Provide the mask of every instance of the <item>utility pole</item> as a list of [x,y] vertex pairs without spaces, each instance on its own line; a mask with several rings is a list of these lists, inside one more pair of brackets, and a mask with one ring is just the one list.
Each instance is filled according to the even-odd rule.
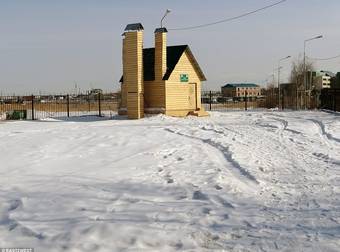
[[305,109],[307,108],[306,105],[307,87],[307,79],[306,72],[307,74],[306,63],[306,46],[307,42],[314,40],[323,38],[323,35],[321,35],[308,39],[304,40],[304,54],[303,63],[303,67],[304,75],[303,73],[304,79],[304,105]]
[[291,58],[291,56],[289,56],[279,59],[278,64],[278,106],[280,110],[281,93],[280,90],[280,71],[282,68],[280,65],[281,61]]

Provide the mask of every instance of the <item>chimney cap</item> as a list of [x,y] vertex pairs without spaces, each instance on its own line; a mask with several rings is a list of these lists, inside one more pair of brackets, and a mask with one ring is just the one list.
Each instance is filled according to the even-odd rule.
[[160,28],[156,28],[154,33],[166,33],[169,31],[164,27]]
[[134,23],[132,24],[128,24],[125,29],[124,31],[137,31],[144,30],[144,28],[141,23]]

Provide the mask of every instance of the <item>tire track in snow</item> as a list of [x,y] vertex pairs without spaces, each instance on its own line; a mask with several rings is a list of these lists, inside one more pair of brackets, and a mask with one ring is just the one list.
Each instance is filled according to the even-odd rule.
[[[322,121],[312,118],[304,118],[293,116],[295,117],[289,117],[291,118],[300,120],[304,121],[306,120],[312,122],[318,129],[318,133],[320,137],[325,143],[327,145],[332,149],[334,149],[332,147],[339,149],[339,145],[336,143],[340,143],[340,139],[335,137],[331,134],[326,131],[326,129],[325,125]],[[330,156],[329,150],[327,154],[316,152],[312,152],[311,151],[312,155],[308,155],[310,159],[311,158],[317,158],[317,160],[321,160],[328,164],[331,163],[336,165],[340,164],[340,160],[332,158]],[[302,132],[297,131],[286,128],[288,127],[288,121],[287,123],[287,127],[284,127],[284,130],[292,133],[301,135],[305,136],[306,135]],[[285,124],[284,119],[272,118],[271,119],[282,122],[284,126]],[[281,118],[284,116],[271,114],[271,115],[276,116]],[[283,130],[282,132],[279,132],[282,134]]]
[[[267,137],[272,136],[269,138],[278,143],[277,146],[280,146],[280,153],[286,153],[286,156],[293,157],[296,152],[295,148],[300,146],[295,144],[297,143],[291,141],[291,133],[295,134],[297,138],[306,138],[307,136],[302,132],[292,130],[288,128],[289,122],[285,119],[269,117],[265,117],[264,119],[274,120],[280,123],[280,125],[274,127],[277,129],[274,131],[267,131],[271,134]],[[305,177],[304,173],[305,173],[304,165],[310,166],[311,160],[311,155],[302,155],[297,159],[293,158],[290,162],[286,162],[285,167],[291,174],[295,174],[296,179],[297,178],[302,178],[303,181]],[[275,204],[282,204],[287,200],[285,196],[291,191],[291,188],[286,187],[284,182],[282,180],[284,174],[280,173],[280,170],[273,172],[273,176],[277,173],[280,177],[280,186],[273,180],[269,180],[272,185],[272,189],[268,191],[273,197]],[[301,185],[298,190],[304,192],[311,194],[314,188],[310,188],[303,185],[306,183],[300,183]],[[278,191],[284,192],[277,195],[277,193],[272,194],[271,191],[275,189],[278,185],[281,188]],[[299,205],[306,203],[306,200],[298,199]],[[269,164],[275,164],[275,159],[271,160],[269,156]],[[255,130],[257,128],[251,128],[249,133]],[[254,123],[259,126],[263,129],[263,126],[260,124]],[[321,171],[318,170],[314,173],[320,173]],[[297,179],[296,183],[300,182]],[[278,167],[281,165],[279,162]]]
[[167,128],[163,130],[165,130],[171,133],[175,134],[192,139],[198,140],[202,142],[211,146],[221,152],[226,160],[228,161],[237,172],[250,181],[256,184],[260,184],[259,183],[255,177],[248,171],[241,166],[234,158],[233,160],[232,154],[229,149],[229,147],[224,146],[210,139],[201,139],[201,138],[190,135],[184,134],[168,128]]
[[340,139],[339,139],[335,137],[331,134],[326,131],[324,123],[318,120],[314,119],[307,119],[310,121],[317,125],[317,126],[320,130],[320,135],[321,135],[328,141],[332,141],[338,143],[340,143]]
[[[331,134],[326,131],[325,126],[323,122],[315,119],[306,119],[312,122],[317,126],[319,130],[319,134],[326,144],[330,147],[327,154],[313,152],[312,155],[320,160],[323,160],[328,166],[331,162],[331,164],[339,165],[340,163],[340,162],[337,158],[333,158],[334,153],[330,153],[330,150],[339,149],[340,149],[339,147],[340,139],[339,139],[335,137]],[[337,154],[336,157],[338,156]]]
[[[278,118],[270,117],[272,118],[268,118],[274,120],[281,123],[282,125],[283,126],[279,129],[279,133],[282,134],[283,134],[284,131],[287,131],[294,134],[301,135],[305,135],[302,132],[298,131],[288,128],[289,122],[287,120]],[[283,116],[279,116],[277,117],[281,117]]]
[[[326,131],[324,123],[318,120],[309,118],[305,118],[293,116],[289,117],[286,117],[292,119],[296,119],[300,121],[309,121],[311,122],[317,127],[319,136],[327,146],[332,147],[338,147],[340,146],[335,146],[333,143],[339,142],[340,144],[340,139],[336,138],[332,135]],[[313,155],[307,155],[307,159],[306,157],[305,160],[312,158],[312,159],[316,158],[317,160],[321,160],[328,164],[331,163],[338,165],[340,161],[336,159],[330,158],[330,157],[329,149],[327,154],[311,151],[310,153]],[[270,118],[277,121],[282,122],[283,126],[283,130],[281,131],[280,132],[280,137],[284,142],[285,138],[283,138],[283,131],[285,131],[306,137],[305,133],[298,131],[290,129],[288,129],[288,121],[287,121],[283,119],[275,118]],[[276,116],[282,118],[284,117],[280,115],[271,114],[269,115]]]
[[33,237],[40,240],[44,239],[45,237],[42,233],[37,233],[31,229],[20,223],[16,220],[10,216],[12,212],[19,208],[23,206],[23,203],[21,199],[16,199],[5,203],[4,206],[7,206],[2,209],[0,209],[0,227],[3,226],[7,227],[8,230],[11,231],[17,230],[18,231],[24,235],[29,237]]
[[279,128],[280,133],[281,133],[285,130],[287,129],[288,125],[288,121],[284,120],[285,119],[273,118],[269,118],[271,119],[281,123],[282,126]]
[[[303,167],[304,164],[313,175],[320,177],[331,177],[327,173],[327,167],[330,163],[337,164],[338,162],[337,160],[330,158],[329,149],[328,154],[318,153],[313,152],[313,148],[300,154],[300,159],[295,159],[294,163],[299,164],[296,166]],[[306,186],[301,187],[301,192],[303,192],[301,196],[296,198],[298,203],[296,207],[302,208],[306,207],[308,209],[312,207],[319,209],[320,205],[316,199],[312,199],[313,205],[310,204],[310,195],[314,195],[315,191],[314,186]],[[325,129],[325,125],[320,121],[314,119],[295,117],[289,117],[295,119],[296,119],[302,122],[311,121],[318,129],[319,135],[324,142],[329,148],[334,142],[330,140],[334,140],[332,135],[327,133]],[[286,135],[284,131],[300,135],[306,138],[308,137],[304,133],[293,130],[288,129],[288,121],[281,119],[271,118],[282,123],[282,127],[281,127],[279,132],[279,136],[282,142],[285,143],[286,147],[289,152],[293,152],[291,148],[288,148]],[[327,189],[331,196],[334,196],[334,187],[326,185],[323,185],[323,190]],[[310,162],[321,161],[326,163],[326,167],[321,163],[318,169],[313,169],[314,166]],[[299,174],[303,177],[305,181],[307,180],[307,175]],[[314,227],[314,222],[310,224]],[[289,155],[292,157],[295,155]],[[305,147],[310,145],[306,145]],[[323,167],[323,169],[319,168]],[[334,141],[337,142],[337,140]],[[313,143],[313,141],[310,142]]]

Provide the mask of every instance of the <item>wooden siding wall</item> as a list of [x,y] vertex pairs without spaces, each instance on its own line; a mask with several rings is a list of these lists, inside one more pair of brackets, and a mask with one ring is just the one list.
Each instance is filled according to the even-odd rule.
[[161,108],[165,109],[165,81],[146,81],[145,80],[144,85],[145,108]]
[[[194,68],[190,59],[187,53],[184,53],[180,59],[177,65],[173,71],[168,81],[166,81],[166,114],[173,115],[185,116],[188,112],[193,110],[189,106],[189,83],[197,83],[197,108],[201,108],[201,83],[197,73]],[[188,74],[189,80],[188,82],[180,82],[180,74]]]
[[156,32],[155,35],[155,64],[154,68],[155,72],[155,80],[157,81],[162,80],[167,68],[167,39],[166,32]]
[[128,118],[133,119],[138,119],[144,116],[144,92],[143,69],[143,31],[135,31],[133,32],[126,32],[123,47],[123,74],[124,72],[123,80],[127,90],[127,110]]
[[145,90],[145,108],[165,109],[165,81],[162,80],[167,68],[167,54],[166,56],[167,49],[167,41],[166,32],[155,32],[155,64],[154,68],[155,74],[155,81],[146,81],[144,86]]
[[127,109],[127,89],[125,84],[123,82],[121,85],[121,97],[120,108],[125,109]]

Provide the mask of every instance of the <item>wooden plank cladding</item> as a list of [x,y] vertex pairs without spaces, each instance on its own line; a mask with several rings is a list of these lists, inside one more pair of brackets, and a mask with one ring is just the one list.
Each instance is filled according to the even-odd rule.
[[123,67],[125,91],[125,95],[127,95],[126,103],[127,113],[129,119],[138,119],[144,117],[144,103],[143,94],[144,90],[143,75],[143,31],[130,31],[125,33],[125,37],[123,41]]
[[205,81],[205,77],[190,49],[188,45],[174,46],[167,47],[167,32],[166,28],[158,28],[155,32],[155,48],[151,48],[143,49],[143,26],[137,23],[128,25],[124,34],[123,45],[123,75],[121,79],[121,85],[122,99],[119,114],[127,114],[129,119],[138,119],[144,117],[144,109],[150,113],[158,112],[173,116],[200,115],[207,115],[201,105],[201,82]]

